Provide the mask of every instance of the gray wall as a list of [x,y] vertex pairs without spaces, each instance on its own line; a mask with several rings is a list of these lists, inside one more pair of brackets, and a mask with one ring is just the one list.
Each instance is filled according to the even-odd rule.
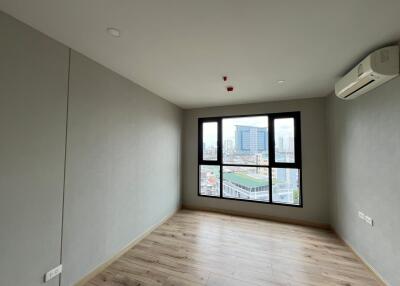
[[[400,273],[398,269],[400,262],[400,190],[400,177],[399,173],[400,165],[400,78],[397,78],[352,101],[343,101],[332,96],[328,97],[328,123],[330,147],[330,175],[332,218],[332,223],[336,231],[373,267],[392,285],[400,285]],[[375,225],[371,227],[358,218],[358,210],[363,212],[374,219]]]
[[71,285],[101,263],[106,261],[135,238],[180,207],[180,166],[181,110],[137,85],[119,76],[78,53],[72,52],[71,61],[66,181],[63,249],[63,262],[65,269],[62,279],[62,285]]
[[[129,243],[180,207],[180,177],[182,112],[179,108],[72,50],[70,59],[68,48],[0,12],[0,216],[0,285],[21,286],[33,286],[42,285],[43,274],[60,263],[60,253],[62,248],[63,272],[60,285],[68,286],[72,285],[96,267],[106,261]],[[67,146],[63,235],[61,241],[65,147]],[[59,277],[45,284],[52,286],[59,285]],[[68,132],[66,132],[68,107]],[[70,70],[68,82],[69,59]]]
[[[0,12],[0,285],[21,286],[36,286],[42,284],[43,274],[60,263],[62,202],[64,169],[65,139],[67,97],[68,48],[46,37],[23,24]],[[46,284],[52,286],[59,285],[58,277]]]
[[[221,107],[185,110],[184,117],[183,174],[183,205],[193,207],[205,209],[213,209],[238,212],[263,216],[273,216],[311,222],[321,224],[329,224],[329,212],[327,182],[327,156],[325,122],[325,98],[297,100]],[[246,202],[203,197],[198,197],[197,177],[198,117],[205,117],[227,115],[256,114],[274,112],[288,112],[291,111],[301,111],[302,152],[303,176],[303,192],[304,208],[295,208],[286,206],[268,205]]]

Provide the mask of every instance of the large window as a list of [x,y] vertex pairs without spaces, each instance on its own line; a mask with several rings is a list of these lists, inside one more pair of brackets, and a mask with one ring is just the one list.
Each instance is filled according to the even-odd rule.
[[204,118],[199,118],[199,150],[198,155],[199,169],[199,196],[239,200],[295,206],[302,206],[301,179],[300,112],[291,112],[289,113],[282,113],[259,115]]

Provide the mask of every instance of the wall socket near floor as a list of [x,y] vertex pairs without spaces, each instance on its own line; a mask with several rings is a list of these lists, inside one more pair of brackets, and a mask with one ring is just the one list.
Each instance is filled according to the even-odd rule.
[[363,221],[371,226],[373,226],[373,219],[370,217],[364,214],[363,212],[359,211],[358,214],[359,218],[363,220]]
[[44,276],[44,282],[47,282],[55,277],[60,274],[61,274],[62,270],[62,265],[60,265],[48,271]]

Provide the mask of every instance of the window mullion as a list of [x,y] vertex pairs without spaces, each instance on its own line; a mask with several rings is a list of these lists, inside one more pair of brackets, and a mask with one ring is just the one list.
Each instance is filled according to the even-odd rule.
[[223,160],[222,155],[222,120],[221,118],[217,120],[218,132],[217,135],[217,160],[221,166]]
[[268,150],[269,162],[269,203],[273,202],[272,201],[272,166],[275,160],[275,155],[274,157],[275,152],[275,148],[274,143],[275,145],[274,132],[274,116],[270,115],[269,114],[268,121],[269,119],[268,126],[268,141],[269,146]]
[[268,170],[269,174],[269,203],[273,202],[272,201],[272,169],[270,166]]
[[269,154],[269,165],[271,166],[275,161],[275,149],[274,126],[274,118],[271,114],[268,118],[269,121],[268,126],[268,140],[269,146],[268,150]]
[[222,166],[223,161],[222,154],[223,154],[222,147],[222,131],[223,133],[222,126],[222,118],[219,118],[217,122],[218,122],[218,151],[217,149],[218,154],[217,154],[220,171],[220,198],[223,198],[223,164]]

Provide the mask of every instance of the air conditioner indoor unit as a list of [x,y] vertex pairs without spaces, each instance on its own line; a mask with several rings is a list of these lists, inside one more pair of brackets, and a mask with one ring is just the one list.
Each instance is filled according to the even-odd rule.
[[346,100],[353,99],[366,92],[375,88],[399,75],[399,46],[395,45],[382,48],[371,53],[349,72],[338,81],[335,85],[335,94],[340,98]]

